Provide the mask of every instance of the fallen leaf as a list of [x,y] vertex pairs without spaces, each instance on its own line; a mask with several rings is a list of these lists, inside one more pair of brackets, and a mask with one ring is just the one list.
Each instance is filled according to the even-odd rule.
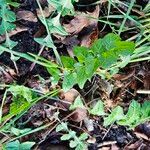
[[[18,27],[20,26],[16,27],[16,29],[11,31],[7,34],[9,34],[9,37],[13,36],[21,32],[28,31],[28,28],[26,27]],[[3,35],[1,36],[0,37],[0,43],[4,42],[6,38],[6,37],[7,36]]]
[[119,150],[120,148],[115,144],[114,143],[111,147],[111,150]]
[[136,142],[129,145],[125,147],[125,150],[135,150],[139,148],[137,147],[140,147],[143,142],[143,140],[140,140],[136,141]]
[[[66,24],[64,23],[63,25],[66,31],[67,32],[71,34],[78,34],[83,28],[88,26],[92,24],[97,24],[97,19],[99,15],[99,6],[97,6],[94,12],[91,13],[89,12],[86,13],[82,12],[83,13],[77,12],[77,14],[74,19],[73,19],[68,23],[70,24]],[[90,19],[89,17],[90,15]],[[93,18],[95,19],[92,19]]]
[[71,20],[69,24],[63,24],[64,27],[66,31],[67,32],[71,34],[76,34],[80,32],[83,28],[89,25],[89,21],[88,20],[85,16],[78,15],[72,20]]
[[87,143],[91,144],[95,144],[96,142],[96,138],[92,137],[88,139],[87,142]]
[[[46,6],[43,10],[43,13],[46,18],[50,16],[53,11],[55,11],[55,8],[50,5],[49,4],[47,8]],[[43,16],[42,15],[40,9],[38,9],[40,8],[36,9],[37,15],[39,17]]]
[[145,122],[145,123],[140,125],[135,128],[135,131],[139,133],[145,134],[149,139],[150,137],[150,122]]
[[21,10],[22,11],[18,11],[16,14],[17,18],[17,20],[23,20],[33,22],[37,22],[38,20],[36,16],[35,17],[35,13],[34,15],[31,11],[25,10]]
[[93,42],[97,39],[98,39],[98,35],[99,31],[98,30],[97,25],[91,25],[93,26],[89,26],[86,30],[87,30],[85,35],[81,38],[81,43],[80,44],[81,46],[90,47]]
[[73,88],[68,91],[64,93],[62,93],[64,98],[63,99],[71,103],[73,103],[75,99],[79,96],[79,92],[75,89]]
[[75,113],[71,116],[71,120],[75,121],[76,122],[80,122],[84,120],[86,117],[87,119],[87,110],[83,108],[76,108]]

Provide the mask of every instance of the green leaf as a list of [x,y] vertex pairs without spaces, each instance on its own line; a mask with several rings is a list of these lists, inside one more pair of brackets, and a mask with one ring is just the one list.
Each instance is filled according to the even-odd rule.
[[75,149],[76,150],[87,150],[87,145],[83,142],[80,143],[80,145],[79,143]]
[[62,64],[63,62],[64,67],[70,69],[74,69],[74,64],[76,63],[75,59],[67,56],[61,56]]
[[100,100],[94,105],[94,107],[90,109],[89,108],[89,113],[93,115],[101,116],[105,115],[103,102]]
[[84,67],[82,64],[78,63],[79,64],[76,63],[75,67],[75,71],[77,75],[77,79],[76,80],[80,88],[83,89],[84,85],[89,77],[86,73],[85,65]]
[[45,38],[34,38],[35,41],[41,45],[46,46],[50,48],[56,49],[55,48],[55,46],[52,39],[48,34]]
[[111,50],[103,52],[99,58],[100,65],[105,69],[109,68],[111,66],[117,62],[118,57],[114,52],[113,50]]
[[115,46],[116,48],[116,44],[120,41],[121,41],[121,39],[118,35],[111,33],[107,34],[102,40],[102,44],[106,51],[114,48]]
[[71,130],[70,130],[68,134],[64,134],[61,138],[61,140],[68,140],[75,137],[76,136],[76,132],[75,132]]
[[28,142],[24,142],[20,144],[20,150],[31,150],[31,149],[35,144],[35,142],[31,142],[27,141]]
[[100,54],[106,50],[104,49],[102,44],[103,42],[103,40],[101,39],[99,39],[95,41],[94,42],[92,45],[90,49],[92,50],[95,55],[102,55]]
[[68,131],[68,127],[67,122],[63,122],[56,127],[56,132],[63,131]]
[[65,30],[60,23],[60,15],[55,16],[57,17],[51,18],[50,18],[46,20],[49,28],[51,34],[52,33],[59,34],[65,36],[69,34],[65,31]]
[[11,40],[12,39],[6,38],[6,40],[4,44],[3,45],[8,48],[12,49],[19,43]]
[[150,118],[150,101],[145,101],[143,105],[142,103],[141,113],[141,117],[142,119],[145,118]]
[[7,143],[5,147],[6,149],[7,150],[32,150],[30,149],[34,146],[32,145],[35,145],[35,142],[25,142],[21,143],[17,140],[12,142]]
[[61,72],[60,71],[58,68],[53,68],[55,67],[51,68],[53,67],[49,68],[47,68],[47,71],[51,74],[55,81],[59,81]]
[[70,0],[58,0],[60,1],[54,0],[48,0],[48,3],[54,7],[57,11],[59,14],[60,12],[62,16],[71,15],[75,14],[74,13],[74,8],[72,4],[72,1]]
[[134,100],[133,100],[128,109],[128,111],[124,118],[120,119],[120,121],[116,122],[120,125],[122,125],[131,126],[133,124],[135,124],[139,119],[140,121],[140,110],[141,108],[139,103]]
[[[97,57],[99,59],[99,63],[101,67],[105,69],[109,69],[112,65],[117,64],[118,64],[118,61],[122,61],[124,65],[124,66],[122,65],[122,67],[124,67],[127,63],[125,63],[126,57],[130,58],[129,56],[132,54],[135,48],[135,44],[132,42],[125,41],[121,41],[120,37],[119,36],[112,33],[108,34],[102,39],[99,39],[92,44],[91,48],[90,48],[96,58]],[[131,60],[129,58],[128,62]],[[119,66],[120,67],[121,67],[121,65]]]
[[5,4],[1,5],[0,12],[1,17],[0,15],[0,17],[2,20],[0,24],[0,35],[6,34],[5,33],[10,31],[14,29],[15,29],[16,25],[15,27],[15,24],[12,23],[16,21],[16,16],[14,12],[10,11],[7,7],[7,3],[3,3]]
[[31,103],[27,102],[24,98],[15,98],[14,96],[13,100],[12,104],[11,102],[9,113],[11,116],[16,115],[20,113],[27,108],[30,104]]
[[15,2],[14,2],[11,0],[6,0],[7,4],[12,6],[15,7],[19,7],[21,5],[19,3]]
[[74,53],[76,57],[77,57],[79,62],[82,63],[86,60],[89,54],[88,49],[89,48],[83,47],[78,47],[80,46],[74,48]]
[[21,135],[22,134],[26,133],[32,130],[31,128],[20,129],[12,127],[11,128],[11,133],[12,133],[17,136]]
[[20,142],[17,140],[12,142],[7,143],[5,147],[6,149],[7,150],[21,150],[19,149],[20,145]]
[[115,49],[117,54],[121,56],[128,56],[132,54],[134,52],[135,48],[135,44],[133,42],[123,41],[118,41],[116,44],[116,48]]
[[64,91],[67,91],[73,87],[76,83],[77,76],[75,72],[71,72],[65,71],[64,74],[63,85],[62,86]]
[[18,85],[11,85],[9,89],[8,87],[8,91],[12,93],[14,97],[18,97],[16,96],[23,97],[27,102],[31,102],[33,99],[33,92],[31,91],[32,90],[27,87]]
[[72,138],[73,137],[69,134],[63,134],[65,135],[61,136],[61,140],[64,140],[62,141],[67,140],[68,140]]
[[80,140],[84,141],[88,138],[88,134],[86,133],[82,133],[79,137]]
[[82,101],[80,97],[78,96],[75,100],[73,104],[71,105],[69,109],[71,110],[75,110],[77,108],[84,108],[83,102]]
[[107,116],[109,117],[105,117],[104,120],[104,125],[105,127],[110,125],[116,121],[121,120],[124,116],[122,107],[118,106],[117,107],[113,109],[110,115]]
[[73,140],[71,140],[69,144],[69,145],[71,148],[75,148],[78,144],[78,142]]
[[87,79],[91,79],[91,78],[98,68],[99,67],[99,63],[97,59],[93,58],[93,56],[89,57],[87,57],[87,60],[86,58],[84,65],[85,63],[85,71],[87,75]]

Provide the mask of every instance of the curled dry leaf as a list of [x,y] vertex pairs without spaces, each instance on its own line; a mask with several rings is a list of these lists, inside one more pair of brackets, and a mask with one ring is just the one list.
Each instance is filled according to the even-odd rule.
[[74,101],[80,94],[78,91],[73,88],[68,91],[64,93],[63,89],[61,92],[60,90],[59,96],[60,100],[61,98],[62,100],[67,102],[68,103],[63,103],[63,106],[67,109],[69,109],[70,106]]
[[75,112],[71,117],[72,120],[76,122],[80,122],[84,120],[86,117],[87,119],[87,110],[84,108],[76,108]]
[[37,22],[38,20],[36,16],[30,11],[24,10],[20,11],[19,10],[16,14],[17,18],[17,20],[23,20],[33,22]]
[[71,103],[75,102],[74,101],[79,95],[80,93],[75,89],[73,88],[68,91],[64,93],[65,92],[61,91],[60,96],[60,98],[65,100]]
[[[28,31],[28,28],[26,27],[18,27],[20,26],[16,27],[16,29],[11,31],[10,33],[9,31],[9,37],[13,36],[21,32]],[[5,41],[6,37],[7,36],[4,35],[0,36],[0,43]]]
[[97,39],[98,39],[99,32],[98,30],[98,26],[97,28],[98,21],[97,21],[99,16],[99,12],[100,10],[98,5],[95,10],[92,14],[88,14],[91,16],[90,19],[89,26],[84,29],[84,34],[80,37],[81,41],[80,44],[81,46],[90,47],[93,42]]

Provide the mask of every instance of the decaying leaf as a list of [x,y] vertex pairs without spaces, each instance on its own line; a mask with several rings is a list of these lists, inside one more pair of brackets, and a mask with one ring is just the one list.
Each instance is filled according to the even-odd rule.
[[79,92],[75,89],[73,88],[68,91],[64,93],[65,92],[61,92],[61,93],[60,97],[65,100],[71,103],[73,103],[75,99],[79,96]]
[[37,22],[38,20],[36,16],[30,11],[24,10],[20,10],[22,11],[18,11],[16,14],[17,16],[17,20],[23,20],[33,22]]
[[[17,27],[13,30],[9,32],[9,37],[13,36],[19,33],[26,31],[28,31],[28,28],[27,27],[23,27],[19,26]],[[0,38],[0,43],[4,42],[6,38],[6,36],[5,35],[1,35]]]
[[[80,32],[83,28],[93,24],[97,24],[97,19],[99,15],[99,6],[97,6],[94,12],[90,13],[89,12],[85,13],[81,12],[83,13],[77,12],[78,14],[79,15],[75,16],[75,18],[71,20],[69,24],[63,24],[66,31],[67,32],[71,34],[76,34]],[[92,18],[93,18],[95,19],[90,19]],[[89,17],[90,15],[90,18]]]
[[[43,13],[46,18],[50,16],[53,11],[55,11],[54,7],[53,7],[50,5],[49,5],[43,9]],[[40,8],[36,9],[37,15],[39,17],[43,16],[42,15],[40,9],[38,9]]]
[[84,108],[76,108],[75,112],[71,117],[72,120],[76,122],[80,122],[84,120],[86,117],[87,119],[87,110]]

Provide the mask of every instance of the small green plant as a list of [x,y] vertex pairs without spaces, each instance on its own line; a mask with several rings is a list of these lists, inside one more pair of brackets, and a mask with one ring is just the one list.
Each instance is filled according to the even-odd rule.
[[77,58],[77,62],[74,58],[63,56],[61,58],[64,68],[64,72],[63,89],[66,90],[70,89],[73,85],[78,84],[81,89],[83,88],[86,81],[91,79],[91,78],[94,74],[98,74],[102,76],[103,77],[107,78],[107,73],[110,76],[118,72],[119,68],[122,68],[129,63],[131,54],[132,54],[135,48],[135,44],[133,42],[121,41],[120,37],[119,36],[112,33],[106,35],[103,39],[99,39],[94,42],[90,48],[82,47],[75,47],[74,50],[75,57]]
[[69,145],[71,148],[75,148],[75,150],[86,150],[87,148],[87,143],[86,145],[85,141],[88,137],[88,134],[87,133],[83,133],[79,136],[76,135],[76,132],[68,128],[67,122],[61,122],[56,128],[56,132],[58,132],[63,131],[68,133],[62,135],[64,136],[61,136],[61,140],[69,140],[70,142],[69,141]]
[[12,100],[12,102],[10,106],[9,114],[3,118],[8,118],[16,115],[21,113],[24,109],[28,107],[34,98],[34,92],[30,89],[24,86],[14,85],[13,85],[9,87],[6,91],[3,98],[2,104],[0,110],[0,122],[2,119],[2,110],[3,106],[7,93],[9,93],[9,92],[13,95]]
[[[102,116],[104,119],[104,123],[102,124],[106,127],[116,122],[119,125],[127,126],[132,129],[141,124],[145,122],[150,120],[150,102],[148,101],[146,101],[142,104],[141,104],[134,100],[131,103],[126,114],[127,115],[124,115],[123,108],[119,106],[118,106],[112,110],[110,114],[105,113],[103,102],[99,100],[95,105],[90,108],[87,108],[89,113],[89,114],[98,116]],[[77,98],[74,103],[70,106],[70,110],[73,110],[79,107],[82,108],[84,107],[86,109],[83,104],[82,100],[79,98]]]
[[[9,32],[15,29],[16,27],[17,26],[13,23],[16,21],[16,16],[14,12],[9,9],[9,5],[8,4],[12,5],[17,6],[17,3],[13,2],[9,0],[9,1],[4,0],[0,0],[0,20],[1,18],[0,27],[0,35],[4,35],[5,33],[6,39],[6,40],[4,44],[2,44],[2,45],[10,50],[12,50],[17,44],[17,42],[12,41],[9,37],[8,32]],[[13,53],[9,53],[11,54],[11,59],[13,62],[17,72],[18,72],[18,68],[17,67],[16,62],[19,58],[20,57],[16,57]],[[0,55],[5,51],[1,50],[0,53]]]
[[[48,71],[51,75],[52,82],[56,84],[61,78],[63,80],[62,85],[63,89],[66,91],[73,87],[77,83],[82,90],[83,87],[87,80],[91,80],[92,76],[96,74],[100,75],[103,78],[111,78],[111,76],[119,71],[119,69],[125,67],[131,60],[131,56],[133,53],[135,49],[135,45],[133,42],[125,41],[121,41],[120,37],[119,36],[112,33],[109,34],[107,34],[104,38],[96,40],[92,45],[90,48],[82,47],[76,47],[74,48],[74,52],[75,56],[77,59],[66,56],[62,56],[61,59],[63,66],[60,64],[56,64],[36,55],[30,54],[31,56],[24,54],[12,51],[8,49],[1,46],[0,45],[0,50],[15,54],[16,55],[27,59],[31,61],[34,61],[39,64],[46,67]],[[35,58],[39,60],[35,60],[35,59]]]
[[58,63],[61,64],[61,60],[59,55],[54,44],[52,39],[51,34],[58,34],[64,36],[68,35],[68,34],[63,27],[60,22],[61,15],[62,16],[69,15],[73,15],[74,13],[74,8],[72,2],[74,2],[77,0],[62,0],[58,1],[54,0],[48,0],[48,4],[52,6],[55,10],[57,13],[57,15],[55,17],[51,16],[48,18],[45,17],[40,3],[39,0],[36,0],[38,5],[40,9],[41,15],[39,18],[43,24],[46,28],[47,33],[46,37],[42,38],[35,38],[35,41],[40,44],[44,46],[46,46],[53,49],[55,55]]
[[1,150],[30,150],[35,144],[35,142],[29,142],[29,141],[21,143],[17,140],[15,141],[10,142],[3,146],[4,148]]

